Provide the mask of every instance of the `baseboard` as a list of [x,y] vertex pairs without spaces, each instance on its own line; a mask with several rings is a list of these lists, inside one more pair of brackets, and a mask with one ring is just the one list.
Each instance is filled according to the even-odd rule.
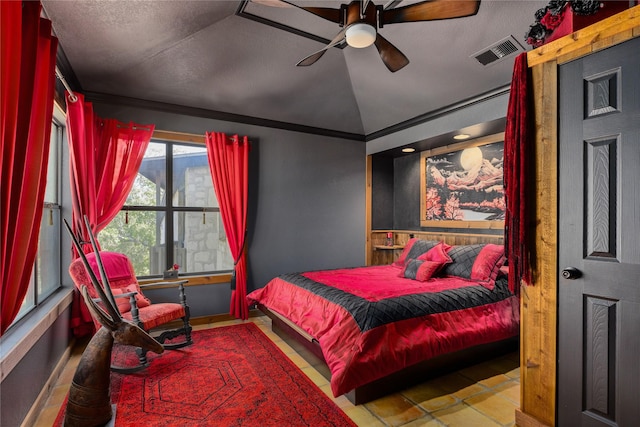
[[[201,325],[212,323],[216,323],[226,321],[237,320],[237,318],[229,314],[219,314],[217,315],[193,317],[190,318],[190,323],[192,326]],[[181,320],[176,320],[169,323],[162,327],[166,328],[177,327],[181,326],[182,322]],[[253,309],[249,311],[249,317],[255,317],[264,316],[264,314],[257,309]]]
[[47,400],[50,396],[52,391],[56,384],[58,379],[64,370],[69,361],[72,350],[75,344],[75,339],[72,339],[67,348],[56,365],[51,374],[41,390],[23,421],[20,427],[27,427],[34,426],[42,410],[45,406]]
[[523,412],[518,408],[516,408],[515,413],[515,425],[518,427],[554,427],[551,425],[545,424],[534,417]]

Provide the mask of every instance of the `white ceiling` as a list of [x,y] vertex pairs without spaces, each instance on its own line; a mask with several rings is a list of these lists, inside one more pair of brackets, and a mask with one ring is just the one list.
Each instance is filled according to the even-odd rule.
[[[482,0],[477,15],[459,19],[387,25],[378,31],[409,58],[410,64],[395,73],[388,72],[374,46],[362,49],[333,47],[311,67],[295,67],[298,61],[323,47],[323,43],[236,14],[243,1],[170,1],[42,0],[45,14],[52,22],[66,60],[65,76],[81,92],[139,99],[366,136],[420,116],[507,86],[510,81],[515,54],[487,66],[481,65],[472,55],[511,35],[525,47],[524,35],[534,20],[534,12],[549,2],[522,0]],[[248,3],[244,10],[330,39],[341,29],[336,25],[299,9],[283,9]],[[339,8],[340,1],[295,0],[299,4]],[[417,2],[404,0],[393,7]],[[387,4],[388,0],[373,1],[377,4]]]

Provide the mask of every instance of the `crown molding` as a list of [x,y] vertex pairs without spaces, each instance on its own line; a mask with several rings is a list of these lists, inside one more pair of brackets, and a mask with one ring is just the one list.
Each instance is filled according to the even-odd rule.
[[95,92],[85,92],[85,99],[95,103],[102,103],[127,106],[184,115],[244,124],[285,130],[310,134],[344,139],[365,142],[365,135],[290,123],[218,111],[154,101],[144,100],[136,98],[118,96]]
[[424,123],[455,112],[506,94],[510,93],[510,85],[506,85],[498,88],[444,107],[415,117],[372,133],[365,135],[365,141],[369,141],[398,132]]

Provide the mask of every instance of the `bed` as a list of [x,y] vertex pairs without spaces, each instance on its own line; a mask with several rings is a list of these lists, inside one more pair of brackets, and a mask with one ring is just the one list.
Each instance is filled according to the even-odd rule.
[[443,242],[411,239],[396,262],[386,265],[284,274],[271,280],[266,286],[250,293],[246,298],[272,318],[274,330],[302,348],[305,357],[329,377],[334,396],[345,394],[355,404],[363,403],[427,378],[457,368],[460,363],[467,363],[516,348],[519,329],[519,300],[516,290],[508,285],[504,264],[504,249],[502,245],[484,244],[450,246]]

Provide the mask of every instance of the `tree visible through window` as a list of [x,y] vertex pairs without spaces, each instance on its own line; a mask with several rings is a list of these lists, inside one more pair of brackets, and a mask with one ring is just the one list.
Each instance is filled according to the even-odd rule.
[[132,260],[137,276],[156,276],[178,263],[180,273],[198,274],[232,270],[233,260],[229,251],[209,170],[206,148],[203,144],[188,144],[173,142],[152,141],[146,152],[134,185],[123,208],[113,221],[98,235],[102,249],[125,253]]

